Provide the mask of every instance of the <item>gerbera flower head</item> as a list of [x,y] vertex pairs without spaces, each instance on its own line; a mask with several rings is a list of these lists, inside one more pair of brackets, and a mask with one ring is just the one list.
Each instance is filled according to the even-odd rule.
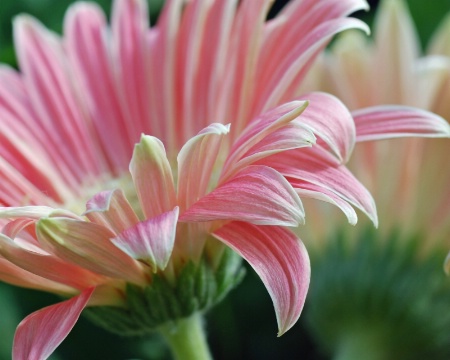
[[[93,318],[107,327],[116,326],[118,332],[144,332],[164,323],[206,310],[238,282],[242,271],[228,247],[248,261],[263,281],[273,301],[280,335],[293,326],[301,313],[309,283],[310,265],[304,245],[290,229],[304,222],[305,215],[300,196],[330,201],[343,210],[351,223],[356,223],[355,206],[377,223],[376,207],[369,193],[345,167],[359,134],[376,138],[399,135],[449,136],[448,126],[440,117],[410,109],[372,109],[356,123],[347,108],[335,97],[321,92],[298,96],[298,88],[314,58],[334,34],[350,27],[367,31],[366,25],[345,15],[368,6],[364,0],[291,1],[273,20],[265,21],[272,1],[168,1],[156,25],[149,28],[146,2],[138,0],[116,0],[109,27],[98,6],[78,2],[67,11],[62,38],[48,31],[36,20],[23,15],[15,20],[14,29],[20,72],[3,66],[0,71],[0,112],[3,125],[0,132],[0,192],[2,228],[0,239],[0,278],[11,283],[54,292],[71,298],[30,315],[20,324],[16,334],[13,354],[16,359],[47,357],[65,337],[87,305]],[[422,127],[405,125],[406,118]]]

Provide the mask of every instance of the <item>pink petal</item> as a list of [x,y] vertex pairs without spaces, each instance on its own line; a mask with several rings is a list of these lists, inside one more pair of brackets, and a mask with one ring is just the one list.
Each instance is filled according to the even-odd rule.
[[[281,61],[265,69],[261,69],[261,72],[268,71],[267,75],[264,76],[266,80],[263,84],[261,76],[261,81],[257,83],[257,88],[267,90],[258,97],[253,113],[258,113],[290,99],[294,98],[304,77],[313,61],[316,57],[325,47],[334,35],[348,29],[358,29],[369,32],[367,25],[357,19],[351,18],[339,18],[321,23],[309,32],[303,33],[304,35],[299,41],[290,44],[292,49],[285,55]],[[261,66],[265,66],[261,62]]]
[[148,82],[151,77],[148,64],[149,60],[147,35],[149,26],[148,19],[147,1],[143,0],[129,0],[125,1],[114,1],[111,19],[111,23],[114,57],[116,61],[114,69],[117,75],[118,83],[117,85],[118,93],[124,105],[126,119],[133,119],[133,121],[127,121],[126,126],[132,143],[137,142],[141,133],[155,134],[150,127],[148,121],[150,117],[149,98],[149,86]]
[[[305,182],[313,184],[315,191],[320,191],[320,188],[324,189],[324,195],[330,198],[330,192],[342,200],[356,207],[365,213],[372,221],[376,227],[378,223],[375,203],[371,195],[367,190],[353,175],[346,167],[338,163],[334,157],[322,148],[318,147],[312,148],[305,148],[298,150],[292,150],[264,159],[260,164],[270,166],[281,173],[289,180],[296,179],[292,181],[294,188],[297,184],[301,189],[301,184]],[[346,211],[346,215],[350,214]],[[310,190],[308,185],[307,190]],[[340,207],[345,210],[341,205]]]
[[286,179],[273,169],[263,166],[249,166],[231,179],[217,188],[194,204],[180,217],[180,221],[192,221],[239,220],[261,225],[272,225],[295,226],[304,221],[304,214],[302,205],[298,196]]
[[122,190],[118,189],[110,191],[104,191],[97,194],[86,203],[86,211],[84,214],[90,221],[106,227],[115,233],[119,233],[135,225],[139,222],[138,218],[124,194]]
[[142,135],[140,143],[136,145],[130,165],[130,170],[142,209],[146,218],[152,218],[162,213],[173,209],[176,204],[176,197],[171,168],[162,142],[155,137]]
[[113,171],[120,173],[127,168],[132,151],[132,147],[137,140],[128,130],[129,119],[126,114],[116,78],[111,51],[110,39],[105,16],[101,8],[96,4],[84,2],[75,2],[66,13],[64,20],[65,45],[68,57],[72,65],[72,70],[76,75],[81,89],[80,94],[87,111],[92,120],[99,138],[99,143],[105,153]]
[[450,127],[446,120],[439,116],[425,110],[402,106],[376,106],[355,111],[352,113],[355,121],[357,134],[357,141],[364,141],[385,139],[390,138],[411,136],[426,137],[450,137]]
[[89,300],[95,288],[88,288],[79,295],[63,302],[45,308],[35,312],[27,317],[18,325],[14,339],[13,350],[13,360],[40,360],[47,359],[65,338],[72,329]]
[[224,136],[229,133],[229,127],[221,124],[212,124],[187,142],[180,151],[177,158],[178,164],[178,177],[181,181],[178,181],[178,200],[182,209],[189,207],[193,203],[206,194],[214,165]]
[[37,224],[37,233],[39,241],[46,250],[54,254],[64,261],[80,266],[96,273],[115,278],[123,279],[138,284],[144,284],[146,280],[142,266],[136,261],[120,250],[109,240],[116,235],[106,228],[93,223],[60,218],[49,218],[47,219],[41,219]]
[[327,202],[332,204],[340,208],[347,218],[349,223],[354,226],[357,222],[358,218],[356,213],[352,206],[346,201],[331,191],[329,191],[322,186],[320,186],[297,179],[287,179],[295,189],[298,194],[302,197],[311,198]]
[[340,161],[346,163],[349,159],[355,143],[356,133],[354,121],[350,112],[340,100],[332,95],[324,93],[320,93],[316,92],[301,96],[301,100],[309,100],[309,105],[302,114],[299,121],[310,127],[312,131],[324,141],[335,154]]
[[304,304],[310,280],[310,264],[307,252],[302,242],[289,230],[275,226],[257,226],[242,222],[231,222],[218,230],[213,235],[239,254],[250,263],[265,285],[272,299],[276,313],[279,331],[278,335],[280,336],[292,327],[298,319]]
[[[281,105],[268,111],[256,118],[246,127],[244,131],[234,143],[226,162],[223,168],[220,181],[224,181],[248,164],[248,161],[239,162],[245,156],[253,155],[258,152],[258,143],[262,141],[269,135],[286,126],[299,116],[307,107],[308,103],[303,101],[295,101]],[[306,141],[300,140],[298,146]],[[263,147],[267,145],[267,142],[261,145]]]
[[72,295],[77,291],[73,288],[65,285],[39,276],[27,271],[15,265],[9,261],[0,257],[0,280],[13,285],[33,289],[46,291],[64,295]]
[[127,229],[111,240],[118,248],[133,258],[144,262],[150,265],[155,273],[159,269],[164,270],[170,258],[174,246],[179,208],[175,207],[172,211],[164,213],[158,216],[139,223],[132,228]]
[[85,118],[76,89],[77,80],[68,69],[68,61],[59,38],[45,29],[40,23],[30,17],[21,15],[14,20],[14,35],[19,62],[30,103],[34,111],[36,124],[45,132],[52,135],[46,136],[54,151],[64,155],[59,158],[58,167],[67,169],[72,177],[80,183],[86,175],[96,175],[102,172],[104,167],[102,155],[91,136],[90,122]]
[[80,267],[63,261],[55,256],[41,252],[32,251],[22,247],[5,235],[0,234],[0,254],[6,259],[16,266],[36,275],[55,282],[77,289],[83,289],[87,287],[94,286],[105,281],[104,277],[93,273]]

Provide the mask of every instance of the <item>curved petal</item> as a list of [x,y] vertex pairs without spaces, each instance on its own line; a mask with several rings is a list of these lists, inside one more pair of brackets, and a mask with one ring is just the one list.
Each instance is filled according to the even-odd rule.
[[178,164],[178,201],[183,211],[185,209],[207,193],[208,189],[208,185],[211,177],[213,168],[217,158],[223,138],[229,133],[230,125],[212,124],[204,129],[197,135],[189,140],[182,148],[179,153],[177,158]]
[[444,264],[444,269],[447,275],[450,275],[450,253],[449,253],[446,258]]
[[302,204],[297,194],[285,178],[276,171],[268,167],[262,166],[250,166],[217,188],[194,204],[180,217],[180,221],[188,222],[193,221],[234,220],[240,220],[255,224],[266,225],[296,226],[304,221],[304,213]]
[[376,106],[359,110],[352,112],[355,121],[357,134],[357,141],[364,141],[385,139],[390,138],[411,136],[426,137],[450,137],[450,127],[446,120],[437,115],[427,111],[420,109],[402,106]]
[[90,221],[106,227],[115,233],[119,233],[135,225],[139,222],[138,218],[124,194],[122,190],[118,189],[110,191],[104,191],[97,194],[88,201],[86,205],[86,211],[84,214]]
[[301,241],[290,231],[281,227],[273,226],[257,226],[242,222],[231,222],[218,230],[213,235],[246,259],[260,277],[267,289],[272,299],[276,313],[279,331],[278,335],[280,336],[292,327],[299,317],[305,301],[310,279],[310,263],[306,249]]
[[[255,119],[248,125],[233,145],[226,162],[222,170],[220,180],[224,181],[247,165],[248,161],[238,162],[245,156],[254,156],[258,151],[258,143],[271,134],[289,124],[294,120],[304,111],[308,104],[306,101],[293,101],[272,109],[266,112]],[[299,141],[301,144],[305,141]],[[309,139],[313,139],[312,135]]]
[[76,289],[54,281],[45,278],[25,270],[7,260],[0,257],[0,280],[13,285],[33,289],[46,291],[64,295],[72,295],[76,293]]
[[79,295],[63,302],[39,310],[28,316],[18,325],[14,339],[13,348],[13,360],[42,360],[47,359],[66,337],[77,321],[82,311],[87,304],[95,288],[88,288]]
[[[314,191],[319,191],[322,187],[325,195],[332,193],[342,200],[356,207],[365,213],[377,227],[378,221],[375,203],[371,195],[367,190],[353,175],[346,167],[338,163],[334,157],[322,148],[318,147],[312,148],[305,148],[298,150],[292,150],[264,159],[261,164],[271,167],[283,174],[289,180],[294,179],[293,184],[301,186],[302,182],[312,183],[314,187]],[[339,206],[344,210],[343,206]]]
[[111,243],[110,239],[114,237],[114,233],[103,227],[96,224],[92,223],[61,218],[46,218],[39,221],[36,226],[36,231],[39,240],[45,249],[67,262],[77,265],[94,272],[114,278],[124,279],[137,284],[145,284],[146,281],[144,271],[141,265]]
[[295,189],[298,194],[302,197],[312,198],[330,203],[340,208],[347,218],[349,223],[352,225],[356,224],[358,220],[357,214],[351,205],[340,197],[331,191],[329,191],[323,187],[297,179],[288,178],[288,180]]
[[327,144],[341,162],[346,163],[349,159],[355,143],[356,133],[354,121],[350,112],[344,104],[339,99],[332,95],[324,93],[316,92],[301,96],[301,100],[309,100],[309,105],[302,114],[299,121],[310,127],[311,130]]
[[0,254],[6,259],[15,265],[27,271],[36,275],[67,286],[78,289],[83,289],[87,287],[94,286],[105,281],[104,277],[84,269],[78,266],[67,263],[54,256],[44,253],[40,253],[23,248],[10,238],[0,233]]
[[176,204],[176,197],[171,168],[162,142],[156,138],[151,136],[142,135],[140,143],[135,146],[132,159],[130,163],[130,170],[139,200],[142,209],[146,218],[151,218],[174,208]]
[[150,265],[155,273],[159,269],[164,270],[170,258],[174,246],[179,209],[177,206],[172,211],[164,213],[158,216],[136,224],[134,227],[127,229],[111,240],[114,245],[133,258],[144,262]]

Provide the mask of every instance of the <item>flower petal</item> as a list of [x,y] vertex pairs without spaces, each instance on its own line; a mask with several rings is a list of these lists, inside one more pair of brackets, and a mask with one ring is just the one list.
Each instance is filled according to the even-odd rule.
[[110,191],[104,191],[97,194],[86,203],[86,211],[84,214],[90,221],[106,227],[115,233],[119,233],[137,224],[139,220],[125,196],[122,190],[118,189]]
[[412,136],[425,137],[450,137],[450,127],[446,120],[439,116],[425,110],[402,106],[376,106],[355,111],[352,113],[355,121],[357,134],[357,142],[362,141],[377,140],[391,138]]
[[0,257],[0,280],[13,285],[27,288],[51,292],[63,295],[72,295],[76,293],[75,289],[60,283],[41,277],[23,269],[7,260]]
[[124,279],[137,284],[145,284],[145,278],[143,269],[139,263],[120,250],[109,240],[116,235],[106,228],[93,223],[62,218],[49,218],[42,219],[37,223],[36,230],[39,241],[47,251],[54,254],[65,261],[72,263],[94,272],[114,278]]
[[164,270],[170,258],[174,246],[179,208],[175,207],[172,211],[164,213],[158,216],[136,224],[134,227],[127,229],[111,240],[114,245],[133,258],[144,262],[150,265],[155,273],[159,269]]
[[[287,125],[295,119],[304,111],[308,104],[306,101],[293,101],[277,107],[266,112],[255,119],[246,127],[244,131],[234,143],[226,162],[223,168],[221,176],[221,181],[228,179],[234,174],[248,164],[248,161],[239,162],[246,156],[254,156],[257,151],[258,143],[266,137]],[[303,144],[304,141],[298,141]]]
[[213,168],[224,136],[228,134],[229,130],[229,125],[215,124],[211,124],[197,135],[189,140],[182,148],[179,153],[177,158],[178,164],[178,177],[181,181],[178,181],[178,200],[182,210],[187,208],[200,198],[206,194],[208,190],[208,186],[212,173]]
[[79,295],[63,302],[45,308],[35,312],[27,317],[18,325],[14,339],[13,350],[13,360],[42,360],[47,359],[66,337],[72,329],[89,300],[95,288],[88,288]]
[[446,258],[444,264],[444,269],[447,275],[450,275],[450,253],[449,253]]
[[257,226],[242,222],[232,222],[217,230],[213,235],[239,254],[250,263],[265,285],[272,299],[276,313],[279,331],[278,335],[280,336],[292,327],[299,317],[305,301],[310,279],[310,263],[306,249],[301,241],[289,230],[275,226]]
[[302,204],[298,196],[286,179],[273,169],[263,166],[249,166],[231,179],[217,188],[194,204],[180,217],[180,221],[190,222],[221,220],[239,220],[261,225],[271,225],[294,226],[304,222],[304,213]]
[[406,1],[400,0],[382,1],[374,23],[374,41],[376,49],[374,56],[374,66],[376,86],[371,89],[376,95],[375,104],[401,104],[414,105],[417,100],[413,98],[416,87],[416,79],[412,76],[415,62],[419,55],[420,42],[411,16],[408,11]]
[[151,218],[161,214],[174,208],[176,204],[176,197],[171,168],[162,142],[156,138],[151,136],[142,135],[140,143],[135,146],[132,159],[130,165],[130,170],[142,209],[146,218]]
[[301,96],[301,100],[309,100],[309,105],[302,114],[299,121],[307,126],[327,144],[341,162],[348,162],[355,143],[356,132],[355,128],[355,124],[351,114],[344,104],[338,98],[329,94],[316,92]]
[[[292,183],[294,187],[297,185],[301,187],[302,181],[313,184],[315,191],[319,191],[320,188],[324,189],[324,194],[329,197],[329,191],[342,200],[347,202],[361,210],[371,219],[375,226],[378,226],[378,221],[375,203],[371,195],[367,190],[353,175],[346,167],[338,163],[336,158],[320,147],[315,147],[311,148],[305,148],[298,150],[292,150],[269,157],[259,163],[273,168],[281,173],[289,180],[294,179]],[[352,222],[352,216],[348,219]],[[350,214],[345,211],[347,216]]]
[[55,282],[60,283],[73,288],[80,289],[96,285],[105,281],[104,277],[74,265],[65,262],[52,255],[37,252],[23,248],[10,238],[0,233],[0,254],[6,259],[15,265],[29,272]]

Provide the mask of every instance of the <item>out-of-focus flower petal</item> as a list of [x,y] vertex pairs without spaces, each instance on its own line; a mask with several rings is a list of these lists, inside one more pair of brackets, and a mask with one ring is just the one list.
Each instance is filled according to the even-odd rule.
[[137,284],[145,284],[145,277],[141,265],[109,241],[116,235],[106,228],[93,223],[60,218],[48,218],[39,220],[36,226],[36,230],[38,238],[44,249],[54,254],[59,258],[70,263],[76,264],[88,270],[114,278],[124,279]]
[[167,265],[173,249],[175,239],[179,208],[175,206],[174,210],[164,213],[156,217],[140,222],[131,228],[127,229],[111,240],[117,247],[133,258],[149,264],[154,272],[158,270],[164,270]]
[[275,308],[280,336],[292,327],[299,317],[305,301],[310,279],[310,266],[308,254],[302,242],[292,233],[288,230],[277,226],[258,226],[241,222],[231,222],[218,230],[213,235],[237,252],[250,263],[265,285],[272,299]]
[[176,197],[171,168],[162,142],[156,138],[151,136],[142,135],[140,143],[136,145],[130,165],[130,170],[142,209],[146,218],[152,218],[162,213],[173,209],[176,204]]
[[106,227],[115,233],[119,233],[135,225],[139,222],[138,218],[124,194],[122,190],[118,189],[110,191],[103,191],[97,194],[86,203],[86,211],[84,214],[90,221]]
[[178,181],[178,201],[182,210],[185,209],[207,193],[214,165],[224,136],[228,134],[230,125],[212,124],[204,129],[197,135],[187,142],[180,151],[177,158],[178,164],[178,177],[181,181]]
[[325,142],[334,153],[340,161],[344,163],[348,161],[352,152],[355,142],[356,135],[355,124],[351,114],[347,108],[339,99],[332,95],[317,92],[308,94],[302,96],[301,99],[309,101],[309,105],[302,114],[299,121],[307,126],[319,137]]
[[383,1],[377,13],[374,26],[375,29],[374,34],[376,50],[374,56],[374,65],[375,77],[373,81],[378,83],[380,79],[389,79],[389,86],[374,86],[372,90],[376,93],[376,103],[381,104],[396,104],[415,105],[415,100],[413,96],[416,84],[413,75],[414,63],[419,53],[420,43],[411,17],[406,6],[405,1],[401,0],[392,0],[390,1]]
[[0,207],[0,218],[24,218],[37,220],[43,217],[56,216],[63,216],[75,219],[81,219],[77,215],[67,210],[61,209],[56,209],[51,207],[45,206],[25,206],[21,207]]
[[231,179],[217,188],[194,204],[180,216],[180,221],[239,220],[261,225],[272,225],[295,226],[304,222],[304,213],[302,204],[296,192],[283,176],[271,168],[263,166],[249,166]]
[[79,295],[63,302],[39,310],[28,316],[19,324],[14,338],[13,351],[13,360],[46,360],[66,337],[77,321],[82,311],[88,302],[95,288],[88,288]]
[[376,106],[352,112],[356,125],[357,137],[357,141],[366,141],[409,136],[432,137],[450,137],[450,127],[446,120],[437,115],[427,111],[419,109],[402,106]]
[[[326,151],[319,147],[313,148],[306,148],[298,150],[293,150],[278,154],[263,160],[261,164],[272,167],[281,173],[288,179],[296,179],[293,181],[294,187],[297,180],[301,180],[313,184],[316,190],[323,188],[325,193],[330,192],[364,212],[377,227],[378,223],[375,203],[371,195],[367,190],[353,175],[346,167],[338,163],[335,157]],[[296,183],[301,186],[301,181]]]
[[446,258],[444,264],[444,269],[447,275],[450,275],[450,253],[449,253]]
[[429,42],[428,49],[428,54],[442,55],[450,58],[450,13],[448,13],[435,32]]

